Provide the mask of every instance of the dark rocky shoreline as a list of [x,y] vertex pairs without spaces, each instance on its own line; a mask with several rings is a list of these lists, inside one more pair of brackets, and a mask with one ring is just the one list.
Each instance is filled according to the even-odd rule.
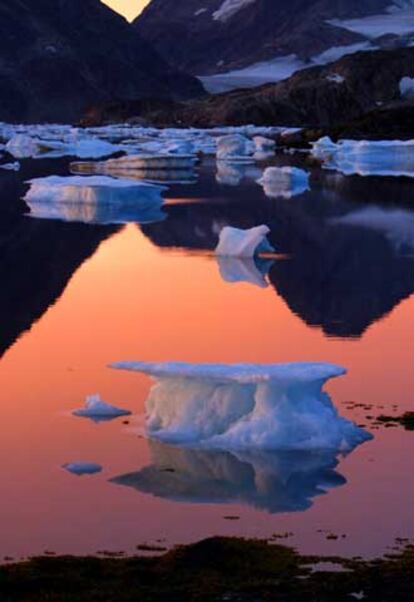
[[0,599],[11,602],[133,601],[218,601],[245,602],[268,601],[317,602],[363,600],[367,602],[410,601],[414,598],[414,546],[408,544],[381,559],[373,560],[302,556],[291,548],[264,541],[216,537],[191,545],[178,547],[162,555],[130,558],[109,557],[57,557],[47,556],[16,564],[0,567]]

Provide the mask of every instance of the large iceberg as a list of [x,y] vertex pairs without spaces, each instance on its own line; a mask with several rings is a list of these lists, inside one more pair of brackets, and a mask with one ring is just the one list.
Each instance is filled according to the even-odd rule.
[[346,175],[375,176],[399,176],[414,177],[414,140],[404,141],[396,140],[392,141],[346,140],[341,140],[335,143],[327,136],[314,143],[312,153],[315,158],[321,160],[325,168],[339,171]]
[[308,172],[298,168],[285,166],[286,167],[269,167],[265,169],[261,178],[258,183],[262,185],[266,196],[270,198],[284,198],[289,199],[310,190],[309,181],[310,176]]
[[63,177],[57,176],[50,176],[29,181],[30,187],[24,199],[29,206],[33,217],[48,219],[55,219],[88,223],[113,224],[133,222],[142,223],[149,223],[159,221],[165,218],[165,214],[160,210],[163,204],[161,193],[165,190],[163,187],[141,182],[115,179],[103,176],[84,177],[80,176]]
[[267,226],[263,225],[246,230],[239,229],[227,226],[221,230],[218,245],[215,251],[216,255],[220,257],[252,258],[261,253],[273,253],[274,249],[267,240],[267,235],[271,232]]
[[146,402],[146,426],[149,437],[167,443],[193,447],[228,449],[291,450],[331,450],[347,452],[371,437],[368,433],[347,419],[340,417],[328,394],[322,390],[327,380],[345,374],[345,369],[334,365],[319,363],[303,363],[264,365],[239,364],[233,365],[170,363],[123,362],[114,364],[113,368],[139,372],[152,376],[156,381]]
[[137,472],[127,474],[111,479],[111,483],[132,488],[157,497],[187,503],[243,504],[274,513],[303,511],[312,506],[314,497],[326,494],[329,489],[343,485],[347,482],[336,470],[338,460],[334,451],[286,451],[278,452],[254,451],[232,452],[220,450],[211,450],[184,448],[164,444],[157,441],[150,441],[152,463]]

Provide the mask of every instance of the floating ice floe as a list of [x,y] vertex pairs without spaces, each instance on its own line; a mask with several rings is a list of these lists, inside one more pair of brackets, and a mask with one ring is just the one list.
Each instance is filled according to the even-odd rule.
[[244,258],[226,257],[218,256],[217,259],[221,276],[224,281],[232,284],[237,283],[248,283],[265,289],[269,284],[266,277],[270,269],[274,262],[273,260],[267,260],[255,257],[253,258]]
[[220,137],[217,140],[217,151],[216,155],[217,161],[221,161],[233,163],[254,162],[253,155],[254,147],[251,141],[247,137],[240,134],[233,134]]
[[376,176],[399,176],[414,177],[414,140],[406,141],[393,140],[395,141],[341,140],[335,143],[327,136],[314,143],[312,153],[314,157],[322,161],[324,168],[339,171],[345,175]]
[[19,171],[21,168],[21,164],[18,162],[14,162],[12,163],[8,163],[0,165],[0,169],[7,171]]
[[25,134],[17,134],[10,139],[6,145],[6,150],[14,157],[19,159],[30,158],[57,158],[65,156],[74,156],[80,158],[98,158],[112,155],[122,149],[118,146],[106,141],[95,138],[87,138],[76,141],[66,142],[58,140],[37,139]]
[[197,180],[194,169],[197,158],[192,155],[183,155],[175,154],[168,155],[165,154],[161,155],[130,155],[101,162],[75,163],[71,163],[71,172],[78,174],[99,174],[124,179],[145,181],[168,184],[169,183],[185,183]]
[[131,415],[131,411],[113,406],[102,400],[100,396],[97,394],[86,397],[85,406],[86,407],[73,411],[73,416],[89,418],[97,422],[106,421],[125,416]]
[[214,253],[218,256],[227,257],[252,258],[261,253],[274,252],[274,249],[267,240],[267,236],[270,232],[270,229],[264,225],[245,230],[229,227],[225,227],[221,230],[218,245]]
[[309,173],[299,168],[285,166],[287,167],[269,167],[265,169],[262,176],[258,181],[263,187],[266,196],[270,198],[284,198],[289,199],[295,196],[302,194],[310,189],[309,180],[310,176]]
[[144,223],[159,221],[165,218],[165,214],[161,210],[163,203],[161,194],[165,188],[146,183],[126,180],[119,180],[104,176],[72,176],[68,177],[50,176],[29,181],[30,187],[24,199],[29,206],[33,217],[90,223],[112,224],[133,222]]
[[340,417],[329,396],[322,389],[327,380],[345,374],[345,369],[330,364],[307,363],[265,365],[211,365],[171,363],[122,362],[113,364],[114,368],[139,372],[152,376],[156,381],[146,402],[146,426],[149,437],[166,443],[203,448],[280,450],[333,450],[346,452],[372,437],[368,433],[347,419]]
[[291,452],[242,451],[236,452],[182,448],[168,445],[155,441],[150,441],[152,463],[137,472],[123,475],[110,480],[114,484],[128,487],[160,498],[189,503],[242,504],[265,510],[271,513],[303,511],[313,506],[313,497],[325,494],[331,489],[345,484],[347,480],[336,471],[338,464],[335,451],[309,452]]
[[94,463],[82,462],[76,462],[74,463],[70,463],[63,465],[63,468],[69,472],[77,476],[91,475],[99,473],[102,471],[102,466],[98,464]]
[[257,160],[265,160],[270,158],[274,156],[276,144],[274,140],[267,138],[263,136],[255,136],[253,140],[255,147],[254,158]]

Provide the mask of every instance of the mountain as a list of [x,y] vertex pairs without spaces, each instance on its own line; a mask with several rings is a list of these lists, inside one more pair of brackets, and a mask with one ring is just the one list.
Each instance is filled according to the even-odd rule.
[[89,105],[114,99],[125,100],[147,97],[163,97],[185,98],[203,93],[202,88],[197,80],[168,65],[147,42],[142,40],[124,19],[97,0],[0,0],[0,29],[2,33],[0,40],[0,121],[61,121],[72,122],[78,119]]
[[[151,124],[160,126],[180,124],[190,127],[234,126],[246,124],[292,126],[332,130],[335,137],[343,134],[357,136],[391,138],[411,138],[414,132],[414,48],[399,48],[392,50],[382,50],[352,54],[327,65],[302,70],[283,81],[251,89],[236,90],[186,102],[171,102],[154,110],[154,105],[112,105],[87,116],[86,122],[93,124],[109,121],[116,122],[126,118],[140,118]],[[330,133],[314,131],[316,137]],[[304,131],[302,137],[313,133]]]
[[153,0],[133,24],[137,33],[153,44],[155,48],[175,66],[195,75],[209,76],[231,72],[231,77],[207,77],[204,81],[208,89],[214,92],[269,81],[276,81],[309,64],[321,64],[340,57],[345,53],[357,50],[411,44],[414,33],[414,0],[300,0],[188,0],[178,3],[174,0]]

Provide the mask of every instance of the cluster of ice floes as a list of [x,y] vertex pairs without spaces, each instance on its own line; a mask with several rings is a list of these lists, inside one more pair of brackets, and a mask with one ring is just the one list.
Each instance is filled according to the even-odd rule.
[[220,233],[218,246],[216,248],[215,252],[217,256],[222,257],[246,258],[250,259],[262,253],[274,253],[274,249],[267,240],[267,236],[271,231],[266,225],[262,225],[246,230],[225,226]]
[[50,176],[29,181],[30,187],[24,199],[29,206],[33,217],[69,221],[79,221],[89,223],[112,224],[132,222],[145,223],[163,220],[165,216],[161,209],[163,204],[162,193],[164,188],[147,183],[120,179],[116,179],[104,176]]
[[406,141],[393,140],[395,141],[341,140],[335,143],[328,137],[324,137],[313,144],[312,155],[320,160],[325,168],[339,171],[346,175],[375,176],[399,176],[414,177],[414,140]]
[[269,167],[265,169],[262,176],[257,182],[262,185],[267,198],[284,198],[288,199],[301,194],[309,190],[310,186],[309,182],[311,174],[299,168],[286,166],[287,167]]
[[345,484],[346,480],[335,470],[338,464],[335,452],[331,451],[317,452],[303,452],[229,451],[182,448],[168,445],[155,441],[150,441],[152,463],[137,472],[127,474],[111,479],[112,483],[133,488],[138,491],[161,498],[190,503],[213,503],[218,504],[241,503],[273,513],[303,511],[312,506],[314,497],[325,494],[329,489]]
[[340,417],[329,396],[322,389],[327,380],[345,374],[345,369],[329,364],[305,363],[270,365],[208,365],[177,363],[122,362],[113,364],[113,368],[138,372],[152,376],[156,381],[146,402],[146,426],[149,437],[167,443],[198,448],[280,450],[333,450],[346,453],[372,436],[345,418]]
[[131,415],[130,411],[125,409],[119,408],[110,404],[109,404],[101,399],[100,395],[96,394],[87,397],[86,399],[84,408],[73,411],[73,416],[88,418],[96,422],[106,421],[125,416]]

